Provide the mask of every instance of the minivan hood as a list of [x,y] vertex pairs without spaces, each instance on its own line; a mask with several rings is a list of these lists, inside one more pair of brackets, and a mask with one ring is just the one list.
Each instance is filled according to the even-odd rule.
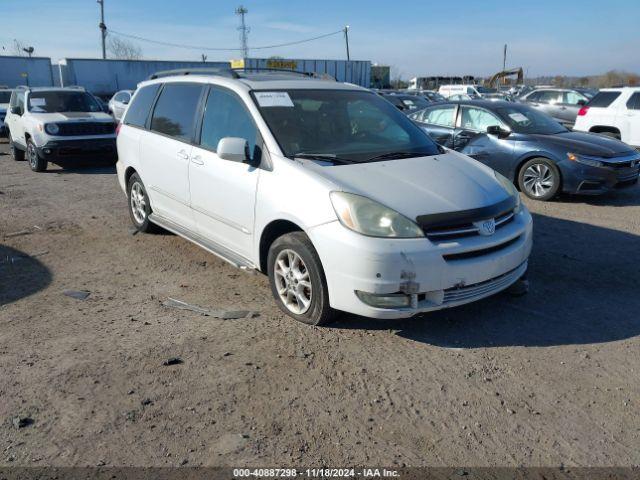
[[324,165],[305,160],[305,164],[334,184],[338,190],[365,196],[395,210],[411,219],[424,215],[474,209],[493,205],[509,197],[509,194],[496,179],[493,170],[470,158],[456,152],[449,151],[445,154],[433,156],[349,165]]
[[544,144],[561,148],[568,152],[585,155],[609,158],[625,155],[633,153],[633,149],[626,144],[615,139],[592,133],[578,132],[566,132],[558,134],[543,135],[532,134],[531,137]]
[[44,123],[77,122],[91,121],[92,122],[113,122],[113,118],[109,115],[103,112],[66,112],[44,113],[33,112],[30,112],[33,118]]

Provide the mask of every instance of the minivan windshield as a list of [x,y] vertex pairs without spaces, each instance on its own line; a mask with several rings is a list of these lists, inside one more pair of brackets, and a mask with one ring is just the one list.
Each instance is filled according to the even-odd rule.
[[349,163],[433,155],[441,153],[438,147],[421,129],[390,103],[372,92],[352,90],[309,90],[256,91],[252,94],[266,122],[285,155],[291,158],[298,156],[335,158]]
[[497,111],[501,118],[507,122],[512,131],[519,133],[534,134],[555,134],[569,131],[559,123],[549,116],[532,108],[524,106],[505,107],[498,108]]
[[36,113],[75,112],[98,112],[102,110],[100,106],[93,96],[85,92],[79,91],[35,91],[30,93],[28,101],[29,111]]

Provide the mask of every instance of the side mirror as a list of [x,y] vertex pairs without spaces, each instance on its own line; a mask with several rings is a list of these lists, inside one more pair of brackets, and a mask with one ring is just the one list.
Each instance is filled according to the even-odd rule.
[[237,162],[245,162],[249,160],[249,145],[247,140],[243,138],[233,137],[227,137],[220,139],[220,140],[217,146],[217,154],[219,158],[226,160]]
[[587,102],[585,100],[581,99],[582,100],[578,100],[577,105],[582,106],[586,105]]
[[17,115],[22,115],[22,109],[18,106],[14,106],[10,108],[11,113]]
[[497,137],[503,139],[501,138],[506,138],[510,135],[510,131],[502,128],[498,125],[492,125],[487,127],[487,134],[496,136]]

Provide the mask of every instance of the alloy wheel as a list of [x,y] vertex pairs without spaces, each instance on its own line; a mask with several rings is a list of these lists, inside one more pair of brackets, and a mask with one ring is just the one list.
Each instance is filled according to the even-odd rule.
[[289,249],[284,249],[278,255],[275,262],[274,271],[274,278],[278,294],[282,302],[288,310],[297,315],[303,314],[308,311],[311,305],[313,291],[311,282],[309,272],[301,256],[293,250]]
[[135,220],[138,224],[143,224],[146,218],[146,202],[143,188],[141,184],[136,182],[131,186],[130,197],[130,203],[133,216]]
[[525,171],[523,175],[523,183],[525,188],[530,195],[536,197],[541,197],[547,194],[554,186],[554,176],[552,171],[547,165],[541,164],[531,164]]

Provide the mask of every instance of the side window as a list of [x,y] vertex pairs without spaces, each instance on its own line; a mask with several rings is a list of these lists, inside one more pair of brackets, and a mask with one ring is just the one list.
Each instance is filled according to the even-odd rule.
[[258,135],[257,128],[241,99],[231,92],[216,88],[212,88],[207,99],[202,126],[200,144],[209,150],[216,151],[219,140],[226,137],[237,137],[246,139],[249,143],[250,155],[252,159],[258,159],[259,150],[256,146]]
[[562,102],[562,103],[572,105],[577,105],[579,101],[583,100],[586,104],[587,98],[581,94],[577,92],[570,91],[568,92],[563,92],[562,97],[563,95]]
[[499,126],[504,127],[503,122],[498,119],[495,115],[488,111],[482,109],[471,107],[466,107],[462,106],[461,125],[462,129],[486,132],[488,126]]
[[553,104],[558,103],[559,97],[559,92],[554,90],[546,90],[548,91],[544,91],[540,92],[540,97],[538,101],[542,103],[544,103]]
[[141,88],[135,95],[132,102],[127,111],[124,121],[125,124],[144,128],[152,105],[161,84],[154,84]]
[[203,86],[200,84],[166,83],[155,106],[151,121],[150,130],[173,137],[178,140],[190,142],[193,136],[195,124],[196,113]]
[[120,102],[124,101],[124,100],[126,97],[126,93],[122,92],[118,93],[117,93],[114,99],[115,101]]
[[525,98],[529,101],[538,102],[540,98],[542,92],[536,91],[537,92],[533,92]]
[[627,108],[627,109],[634,110],[640,110],[640,92],[635,92],[637,93],[632,94],[626,104]]
[[455,109],[454,105],[446,106],[426,109],[423,113],[421,122],[446,127],[453,128],[454,124],[454,119],[453,117]]

